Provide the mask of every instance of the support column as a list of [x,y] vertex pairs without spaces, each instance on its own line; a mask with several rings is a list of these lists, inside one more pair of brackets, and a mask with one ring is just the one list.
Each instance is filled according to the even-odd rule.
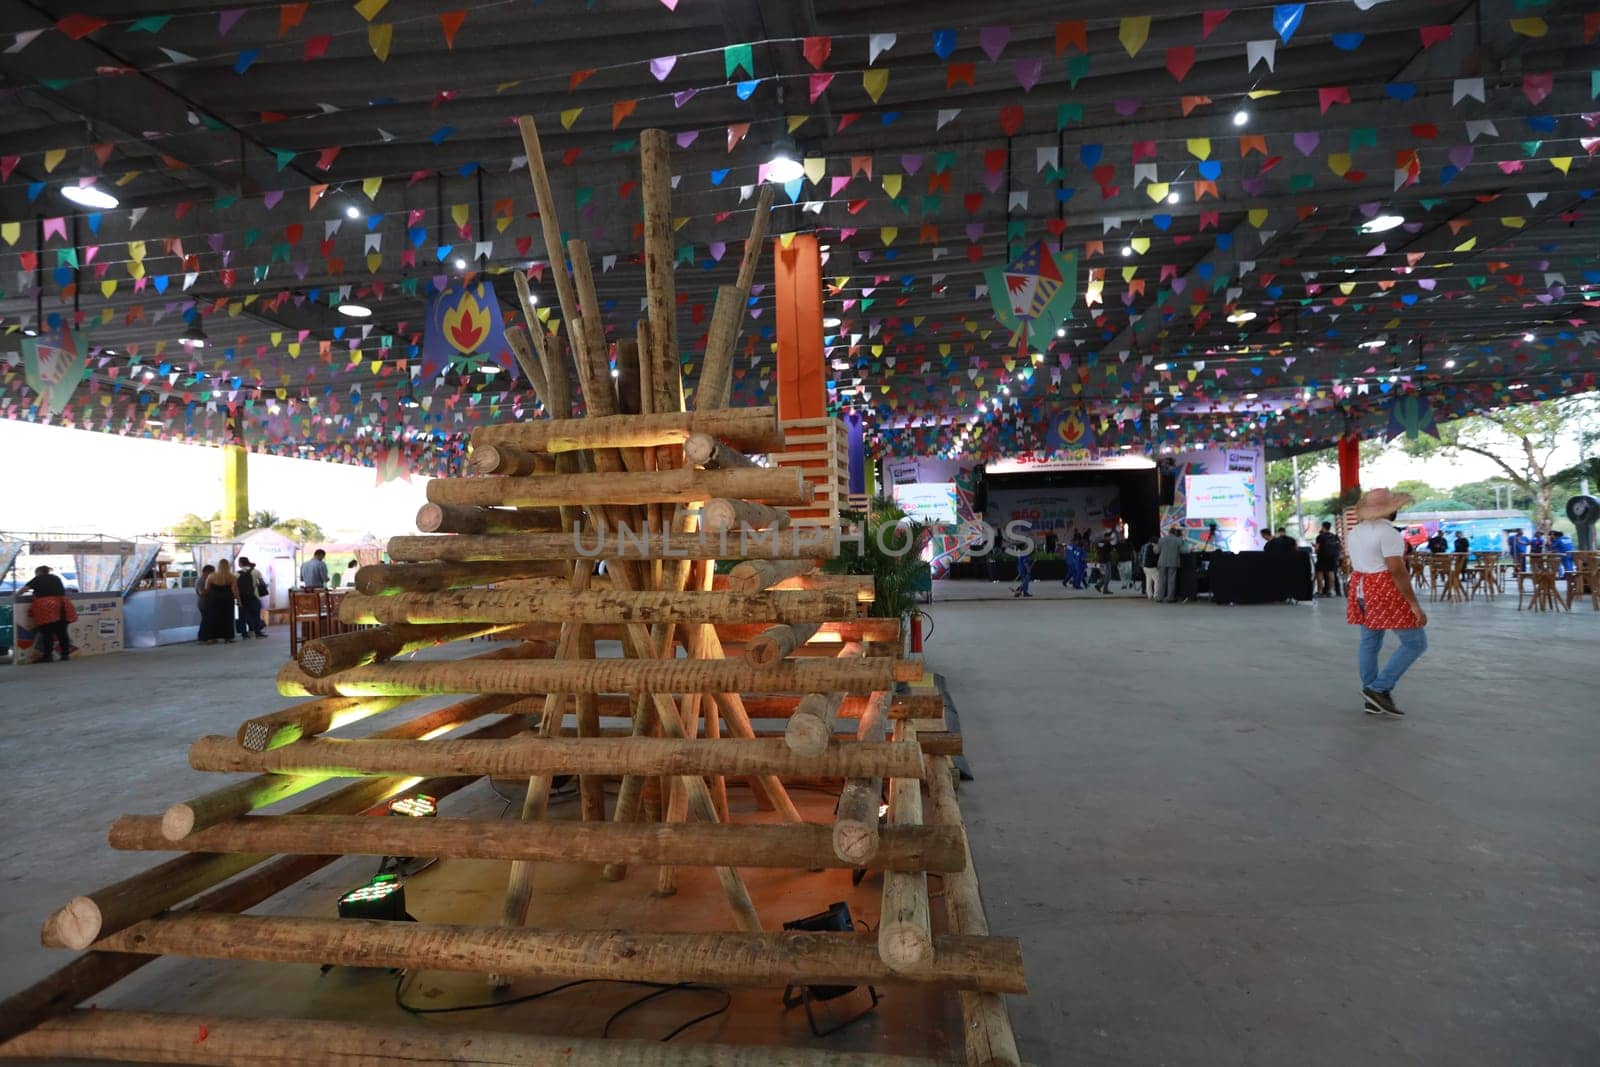
[[231,419],[229,443],[223,446],[223,499],[220,515],[220,523],[226,527],[228,537],[242,531],[249,518],[248,479],[248,451],[243,443],[240,423],[236,410]]
[[814,235],[795,235],[786,247],[782,239],[774,241],[775,294],[777,314],[778,417],[783,420],[818,418],[826,415],[826,377],[823,343],[820,248]]

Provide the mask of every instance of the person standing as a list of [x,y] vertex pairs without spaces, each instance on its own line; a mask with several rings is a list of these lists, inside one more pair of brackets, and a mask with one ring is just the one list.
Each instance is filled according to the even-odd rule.
[[266,583],[248,557],[240,557],[237,575],[237,588],[239,605],[238,634],[242,637],[254,636],[259,639],[265,639],[265,624],[262,617],[262,603],[268,592]]
[[1016,573],[1018,585],[1014,591],[1014,598],[1022,597],[1031,598],[1030,586],[1032,578],[1031,570],[1032,566],[1031,551],[1021,551],[1016,556]]
[[1100,569],[1100,575],[1097,587],[1103,595],[1111,595],[1110,583],[1117,568],[1117,552],[1112,533],[1108,531],[1102,537],[1096,548],[1096,560]]
[[1342,547],[1340,539],[1333,531],[1331,522],[1323,522],[1314,542],[1318,583],[1318,595],[1326,597],[1338,595],[1340,591],[1338,574]]
[[[1355,507],[1358,523],[1347,536],[1347,551],[1352,568],[1347,591],[1347,622],[1361,627],[1358,660],[1364,709],[1369,714],[1403,716],[1393,698],[1393,690],[1403,675],[1427,649],[1427,616],[1418,602],[1407,573],[1404,558],[1404,539],[1393,523],[1399,511],[1414,500],[1410,495],[1381,488],[1364,493]],[[1381,669],[1378,660],[1386,632],[1394,631],[1400,644]]]
[[1180,526],[1172,526],[1166,535],[1160,538],[1157,545],[1158,599],[1164,602],[1173,603],[1178,599],[1178,581],[1185,545]]
[[1147,599],[1154,601],[1158,599],[1158,577],[1159,537],[1153,533],[1140,551],[1139,562],[1144,578],[1144,589]]
[[359,567],[359,560],[351,559],[347,563],[340,585],[346,588],[353,588],[355,584],[356,573]]
[[325,561],[326,552],[319,548],[313,554],[313,558],[304,562],[300,569],[301,587],[307,590],[321,590],[329,587],[329,572]]
[[1469,539],[1463,531],[1459,530],[1455,532],[1452,547],[1454,554],[1466,554],[1471,551]]
[[214,571],[205,581],[201,589],[201,622],[198,639],[204,644],[214,644],[218,640],[228,643],[234,642],[234,608],[237,592],[234,573],[228,561],[224,559],[218,562]]
[[58,644],[61,661],[67,662],[74,647],[70,641],[69,624],[76,619],[76,613],[63,583],[48,566],[41,565],[35,568],[34,577],[17,590],[18,594],[31,593],[30,616],[33,627],[39,634],[39,650],[32,662],[52,662]]

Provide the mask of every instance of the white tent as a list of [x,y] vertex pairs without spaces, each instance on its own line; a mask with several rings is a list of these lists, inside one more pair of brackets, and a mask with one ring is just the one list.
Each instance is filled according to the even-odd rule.
[[292,539],[274,530],[263,528],[249,531],[237,538],[240,544],[238,555],[250,558],[258,571],[268,584],[269,593],[264,602],[264,609],[288,609],[288,592],[296,586],[298,580],[296,558],[297,545]]

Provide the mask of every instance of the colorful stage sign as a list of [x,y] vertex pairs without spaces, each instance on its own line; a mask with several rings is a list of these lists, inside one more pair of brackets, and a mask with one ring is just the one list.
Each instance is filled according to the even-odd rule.
[[1192,518],[1240,518],[1253,514],[1255,509],[1255,492],[1252,477],[1236,471],[1224,474],[1206,475],[1189,475],[1186,479],[1186,495],[1187,517]]
[[954,483],[913,483],[894,486],[894,501],[904,510],[908,518],[925,523],[938,523],[955,525],[959,522],[957,489]]

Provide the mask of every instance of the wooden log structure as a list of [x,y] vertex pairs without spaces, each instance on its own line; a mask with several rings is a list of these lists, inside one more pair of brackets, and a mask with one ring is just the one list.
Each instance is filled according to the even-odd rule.
[[591,416],[583,419],[521,421],[474,428],[469,439],[473,445],[505,444],[531,451],[562,452],[595,449],[641,448],[682,444],[694,433],[704,433],[735,448],[756,452],[778,451],[784,447],[784,438],[775,406],[663,412],[646,415]]
[[455,506],[561,506],[632,505],[654,503],[685,503],[731,497],[791,505],[811,504],[815,489],[798,468],[760,468],[704,471],[688,468],[674,470],[615,474],[600,473],[554,474],[529,477],[436,478],[428,482],[427,492],[430,502]]
[[663,660],[619,659],[513,662],[442,661],[393,663],[356,668],[322,679],[289,676],[289,667],[279,673],[279,691],[285,695],[412,696],[467,693],[523,695],[556,692],[737,693],[745,691],[803,693],[840,691],[862,693],[892,688],[894,682],[919,680],[923,661],[918,656],[895,660],[884,657],[865,657],[854,660],[804,658],[762,666],[743,660]]
[[407,592],[436,592],[539,577],[564,577],[571,568],[558,561],[508,562],[401,564],[374,564],[358,569],[354,587],[357,593],[370,596],[384,596]]
[[[879,839],[880,809],[882,805],[882,779],[877,777],[847,779],[841,792],[835,815],[833,838],[836,853],[841,859],[851,861],[858,866],[866,866],[877,850]],[[859,718],[857,738],[865,742],[878,742],[884,740],[891,696],[888,692],[875,693]]]
[[[944,712],[943,697],[936,694],[895,694],[891,699],[887,715],[891,720],[940,718]],[[790,695],[743,693],[742,702],[752,718],[787,718],[793,715],[803,698]],[[837,718],[859,719],[872,703],[872,696],[846,695],[837,713]]]
[[[827,750],[833,737],[835,719],[846,694],[840,691],[813,693],[803,697],[788,720],[785,730],[785,743],[791,750],[802,756],[816,756]],[[839,658],[861,658],[864,654],[863,646],[857,642],[844,645],[839,654]]]
[[[555,1037],[476,1029],[424,1030],[311,1019],[269,1019],[84,1009],[70,1013],[0,1047],[0,1060],[53,1058],[259,1067],[268,1049],[274,1062],[316,1067],[373,1067],[380,1064],[449,1064],[458,1067],[506,1067],[513,1064],[561,1064],[572,1067],[754,1067],[949,1067],[948,1060],[883,1054],[759,1046],[672,1044],[646,1040]],[[142,961],[149,957],[117,957]]]
[[561,526],[559,515],[554,509],[514,509],[487,507],[474,507],[426,503],[420,508],[415,522],[417,529],[423,533],[486,535],[559,530]]
[[[319,777],[296,778],[282,775],[265,775],[247,779],[169,806],[163,816],[163,832],[173,841],[205,827],[246,814],[310,789],[324,781]],[[475,719],[498,712],[510,715],[535,709],[520,696],[491,695],[474,697],[445,706],[370,736],[377,739],[405,740],[430,738]],[[299,719],[285,715],[268,724],[268,735],[260,750],[268,750],[317,733],[323,712],[316,708]],[[491,729],[511,731],[512,722],[509,718]]]
[[[898,971],[917,970],[931,963],[933,949],[926,874],[921,871],[885,871],[878,931],[880,955],[888,965]],[[921,780],[895,777],[890,784],[889,830],[879,832],[879,854],[883,840],[890,832],[922,826]],[[904,719],[895,726],[896,741],[916,741],[917,733],[913,722]]]
[[[361,815],[250,816],[218,824],[175,843],[162,835],[160,816],[123,815],[111,825],[110,847],[123,850],[284,854],[413,855],[447,858],[585,863],[627,863],[807,869],[846,867],[832,852],[830,827],[822,824],[732,825],[712,823],[623,823],[568,821],[515,821],[432,818],[375,820]],[[947,872],[963,861],[958,834],[949,827],[918,827],[883,832],[874,865],[881,870]]]
[[372,775],[454,776],[468,774],[523,777],[560,774],[735,775],[804,773],[849,778],[920,777],[923,765],[921,750],[914,743],[866,742],[832,748],[817,756],[801,757],[776,740],[657,738],[523,738],[488,742],[472,741],[348,740],[310,739],[262,753],[241,748],[231,737],[211,736],[198,739],[190,748],[189,763],[195,770],[345,777]]
[[[931,823],[959,830],[966,861],[961,871],[945,875],[943,879],[947,929],[953,933],[986,936],[989,930],[975,873],[971,867],[971,855],[955,792],[956,773],[949,758],[933,760],[929,781]],[[963,992],[961,996],[964,1021],[963,1029],[968,1063],[992,1065],[996,1067],[1021,1067],[1022,1062],[1003,999],[998,994]]]
[[768,987],[790,984],[903,984],[1009,993],[1027,992],[1019,943],[1007,937],[936,936],[933,964],[913,973],[894,972],[879,958],[875,935],[786,932],[650,933],[537,929],[275,916],[184,914],[149,919],[96,942],[96,950],[214,959],[453,971],[568,978]]
[[246,720],[238,729],[237,740],[241,746],[257,750],[276,746],[270,742],[288,734],[287,740],[276,740],[278,744],[288,743],[305,733],[315,734],[338,728],[393,709],[407,702],[409,698],[398,697],[371,698],[324,697],[305,702],[274,712]]
[[722,537],[702,533],[668,534],[653,531],[643,545],[632,539],[609,538],[596,547],[594,536],[538,533],[498,536],[474,535],[452,536],[402,536],[389,539],[388,550],[392,559],[407,562],[450,562],[542,560],[584,558],[630,561],[674,559],[830,559],[838,555],[839,548],[831,530],[821,527],[766,531],[755,537]]
[[[265,854],[196,854],[179,857],[90,893],[76,897],[46,918],[40,941],[47,947],[82,949],[90,946],[98,937],[158,913],[271,858]],[[401,795],[422,790],[424,784],[431,796],[443,796],[477,777],[453,776],[418,784],[414,778],[377,778],[356,783],[295,809],[296,815],[345,814],[366,810]],[[519,717],[509,717],[473,733],[478,740],[512,736],[525,728]]]
[[467,469],[474,475],[526,476],[555,472],[554,458],[546,453],[529,451],[505,444],[487,444],[474,448],[468,458]]
[[760,466],[756,461],[737,449],[730,447],[708,433],[695,433],[688,436],[683,444],[683,456],[686,464],[710,470],[749,468]]
[[705,502],[701,508],[701,525],[707,532],[719,534],[743,529],[752,530],[785,529],[790,525],[790,516],[788,511],[749,501],[731,498],[719,498]]
[[811,622],[854,613],[858,603],[853,595],[824,590],[701,593],[658,591],[629,592],[612,589],[574,591],[567,589],[522,587],[504,590],[470,589],[439,593],[403,593],[379,598],[347,593],[341,604],[340,617],[345,623],[422,624],[444,623],[515,624],[543,621],[601,623],[621,618],[644,622]]
[[776,624],[766,629],[745,647],[745,657],[756,664],[766,665],[778,662],[797,653],[817,631],[817,623]]
[[815,560],[796,559],[792,560],[746,560],[736,564],[727,576],[728,589],[743,592],[753,592],[772,587],[787,580],[812,576],[817,564]]
[[310,639],[302,644],[296,660],[301,669],[313,677],[325,677],[340,671],[373,663],[382,663],[399,656],[455,641],[490,635],[507,628],[505,624],[470,622],[438,625],[397,625],[369,628]]

